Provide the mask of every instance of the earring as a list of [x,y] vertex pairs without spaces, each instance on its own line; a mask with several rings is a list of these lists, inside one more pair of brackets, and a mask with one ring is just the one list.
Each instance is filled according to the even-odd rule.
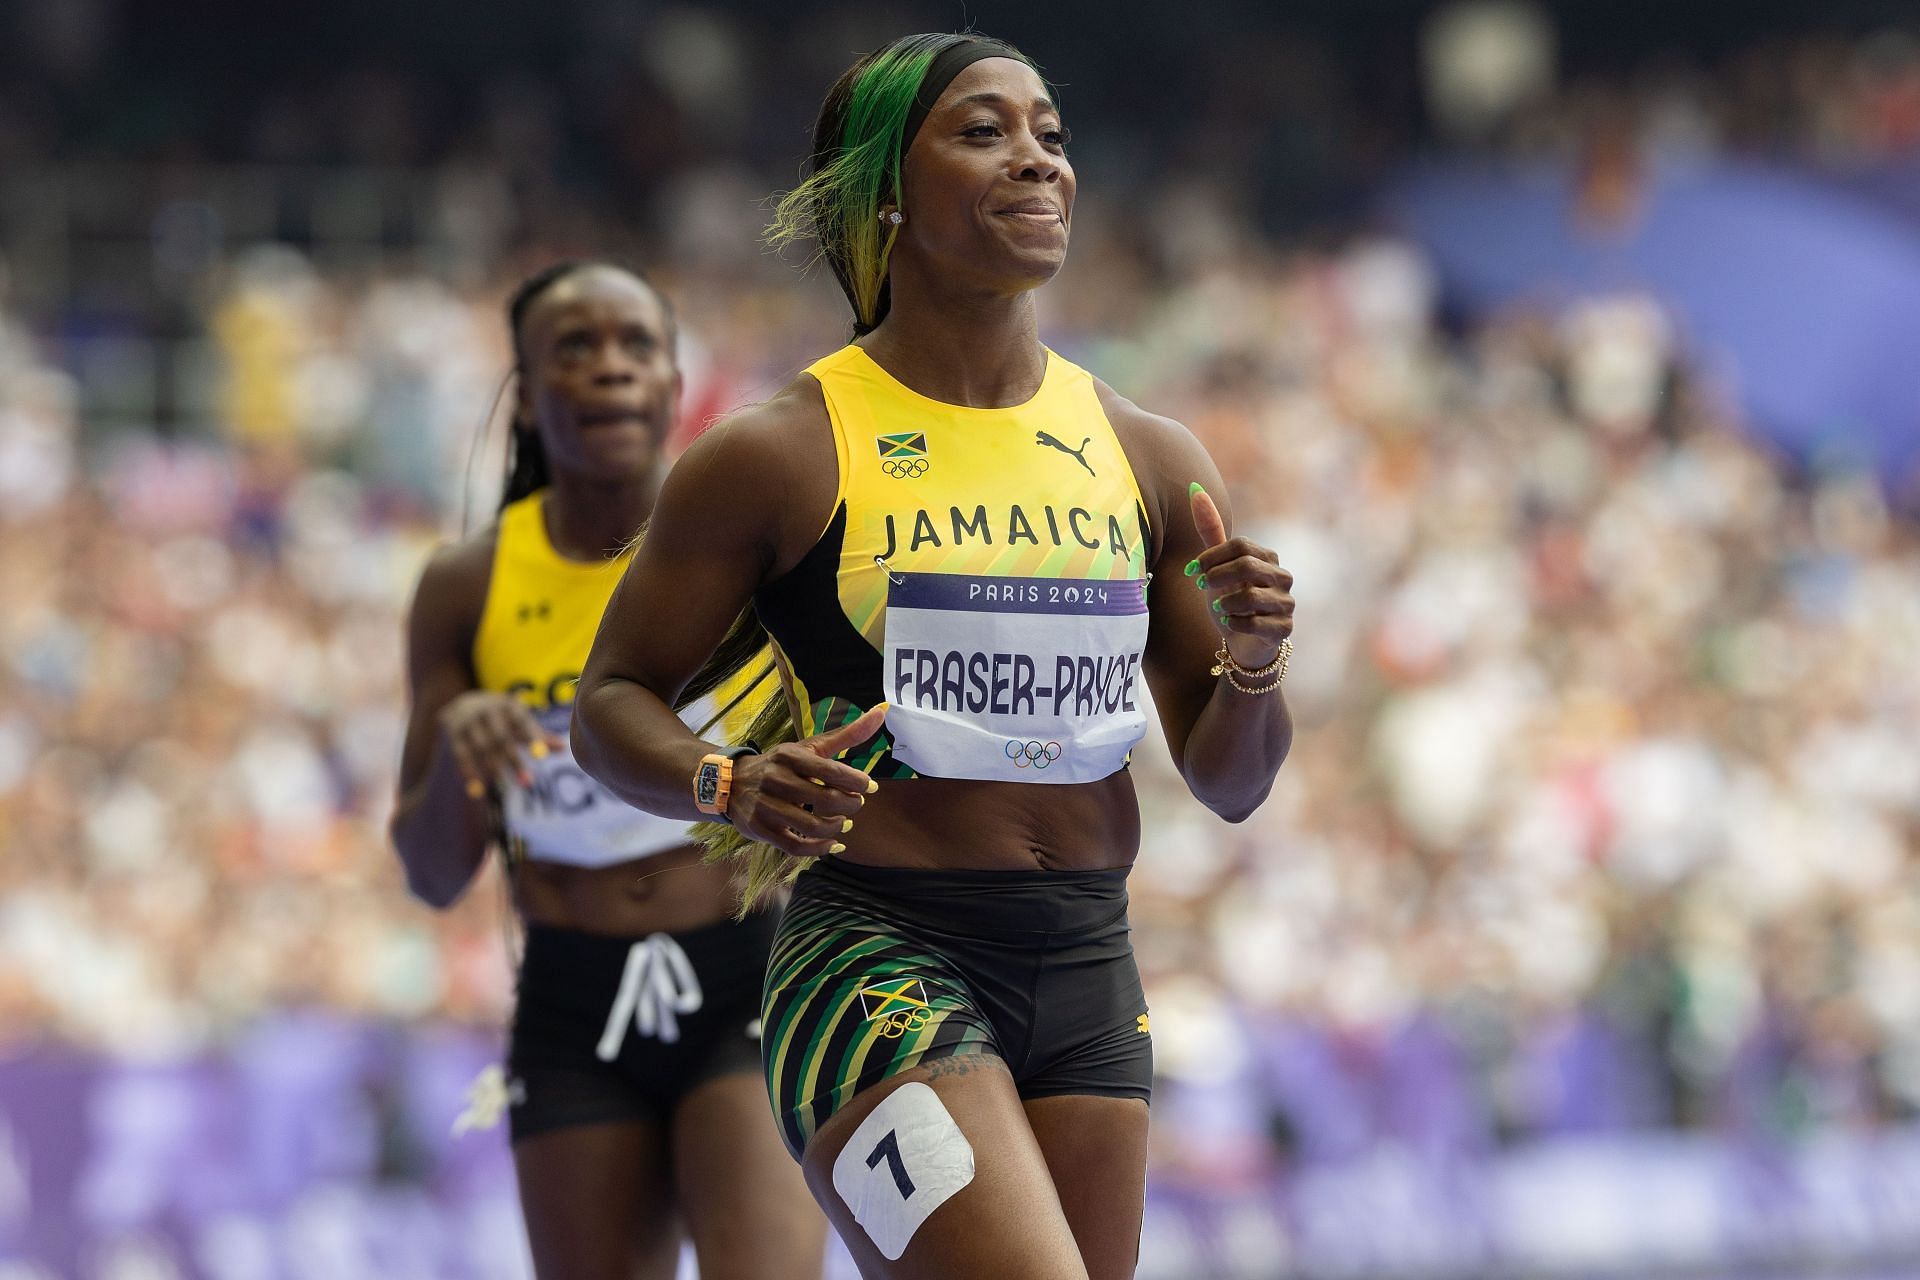
[[878,216],[880,221],[895,226],[900,225],[904,220],[904,215],[898,210],[881,211]]

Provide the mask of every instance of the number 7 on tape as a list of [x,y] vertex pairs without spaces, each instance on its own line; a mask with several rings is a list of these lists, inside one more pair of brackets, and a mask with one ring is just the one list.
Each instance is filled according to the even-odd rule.
[[884,1257],[897,1261],[919,1227],[940,1205],[971,1182],[975,1173],[973,1149],[931,1087],[915,1081],[893,1091],[860,1123],[833,1166],[833,1186]]

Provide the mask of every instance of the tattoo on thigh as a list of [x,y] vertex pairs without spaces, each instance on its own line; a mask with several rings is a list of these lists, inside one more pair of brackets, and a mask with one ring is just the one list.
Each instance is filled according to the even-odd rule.
[[1004,1065],[998,1057],[982,1053],[966,1053],[950,1055],[918,1064],[926,1073],[926,1078],[931,1079],[962,1076],[982,1069],[1004,1069]]

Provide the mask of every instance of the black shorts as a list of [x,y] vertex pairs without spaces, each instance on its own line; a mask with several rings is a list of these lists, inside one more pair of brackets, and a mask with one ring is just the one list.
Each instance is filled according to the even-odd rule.
[[514,1141],[562,1127],[652,1118],[665,1123],[684,1094],[717,1075],[759,1069],[760,997],[776,919],[762,912],[741,923],[724,921],[681,933],[626,939],[538,925],[528,927],[508,1056],[510,1133]]
[[767,974],[763,1046],[770,1096],[788,1148],[798,1159],[817,1127],[859,1091],[925,1061],[962,1053],[991,1053],[1005,1061],[1022,1098],[1076,1094],[1151,1099],[1152,1057],[1146,1003],[1130,943],[1125,868],[1086,872],[934,870],[877,867],[823,858],[801,874],[779,926]]

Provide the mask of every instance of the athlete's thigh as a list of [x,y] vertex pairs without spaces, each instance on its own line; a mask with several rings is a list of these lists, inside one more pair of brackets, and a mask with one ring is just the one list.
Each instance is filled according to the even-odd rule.
[[1135,1272],[1144,1207],[1149,1107],[1142,1099],[1070,1095],[1026,1100],[1024,1108],[1091,1280],[1125,1280]]
[[[998,1057],[972,1052],[929,1061],[859,1092],[819,1128],[808,1145],[802,1164],[808,1184],[868,1280],[1086,1280],[1087,1274],[1010,1076]],[[866,1225],[859,1221],[847,1193],[863,1208]],[[905,1093],[915,1086],[931,1089],[932,1095]],[[862,1127],[877,1110],[876,1125]]]
[[650,1119],[560,1127],[519,1139],[512,1149],[537,1280],[673,1280],[679,1247],[665,1137],[660,1126]]
[[763,1079],[758,1071],[726,1073],[697,1085],[680,1101],[673,1118],[673,1162],[678,1205],[695,1247],[701,1280],[817,1280],[822,1275],[827,1223],[811,1197],[799,1167],[785,1149],[772,1116]]

